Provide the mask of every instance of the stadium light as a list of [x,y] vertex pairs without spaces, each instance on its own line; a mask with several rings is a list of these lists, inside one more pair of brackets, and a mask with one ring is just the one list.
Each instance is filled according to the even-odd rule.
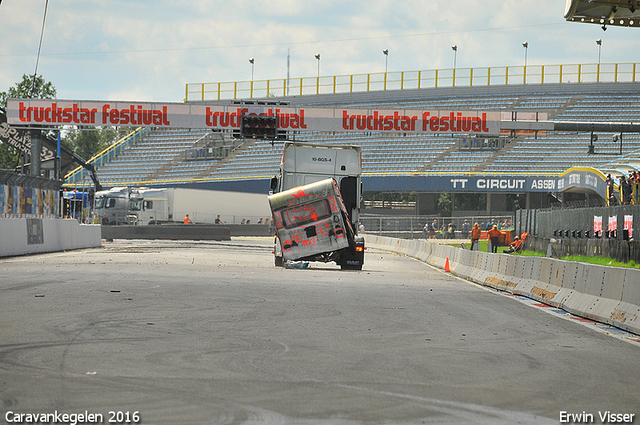
[[453,68],[455,71],[456,67],[457,51],[457,45],[453,45],[452,48],[452,49],[454,52],[454,63]]
[[612,138],[612,140],[614,143],[618,141],[619,139],[620,143],[619,154],[622,155],[623,153],[623,140],[622,133],[618,134],[614,134]]
[[277,116],[267,116],[250,114],[241,116],[241,136],[244,138],[265,139],[272,140],[277,138]]
[[454,61],[453,68],[452,85],[455,86],[456,78],[456,70],[457,52],[457,45],[453,45],[452,48],[452,49],[454,52]]
[[320,62],[321,56],[319,53],[315,55],[316,60],[317,58],[318,64],[318,79],[320,76]]
[[382,51],[385,56],[385,73],[387,73],[388,67],[388,56],[389,50],[387,49],[385,49]]

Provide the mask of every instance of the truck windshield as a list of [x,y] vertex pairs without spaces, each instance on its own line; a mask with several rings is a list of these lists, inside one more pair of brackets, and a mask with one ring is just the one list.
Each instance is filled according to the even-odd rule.
[[95,208],[99,209],[104,207],[105,198],[97,198],[96,201]]
[[327,199],[316,199],[316,200],[302,204],[290,206],[282,212],[284,226],[288,228],[300,226],[304,224],[321,220],[331,215],[331,210]]

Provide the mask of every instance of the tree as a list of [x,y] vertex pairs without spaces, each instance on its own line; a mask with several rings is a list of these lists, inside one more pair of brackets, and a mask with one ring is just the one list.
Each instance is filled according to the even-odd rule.
[[[71,127],[63,131],[62,144],[82,158],[87,160],[128,133],[131,129],[118,130],[113,127],[91,128]],[[57,96],[57,91],[51,82],[46,82],[42,76],[36,76],[34,85],[34,76],[25,74],[20,82],[6,91],[0,93],[0,114],[6,114],[7,98],[25,98],[52,99]],[[20,164],[20,154],[13,147],[0,143],[0,169],[14,169]],[[57,133],[49,136],[57,139]]]
[[455,209],[461,211],[485,211],[487,203],[487,197],[486,193],[463,193],[457,195],[455,199]]
[[[57,91],[51,82],[46,82],[42,76],[36,76],[24,74],[21,82],[10,88],[5,92],[0,92],[0,113],[6,116],[7,98],[28,98],[51,99],[56,98]],[[0,169],[8,169],[13,170],[20,164],[20,153],[14,148],[6,144],[0,142]]]
[[123,136],[127,134],[131,130],[118,130],[113,127],[98,127],[92,128],[76,127],[69,131],[64,140],[66,146],[72,150],[81,158],[88,160],[96,154],[103,150]]
[[36,76],[34,85],[34,76],[30,75],[24,74],[21,82],[17,83],[14,87],[9,88],[7,92],[0,92],[0,111],[6,114],[7,100],[9,98],[27,98],[48,99],[52,99],[56,97],[57,91],[51,82],[45,82],[43,76]]

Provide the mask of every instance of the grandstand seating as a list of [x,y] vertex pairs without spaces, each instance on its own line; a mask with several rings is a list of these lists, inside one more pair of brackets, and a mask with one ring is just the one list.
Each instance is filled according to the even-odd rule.
[[[560,173],[573,166],[588,166],[598,168],[609,168],[619,160],[634,168],[634,153],[640,152],[640,134],[623,134],[623,155],[619,155],[620,141],[612,141],[613,134],[600,134],[596,145],[596,155],[587,155],[590,133],[551,132],[517,137],[498,150],[462,150],[458,148],[460,139],[466,135],[435,135],[360,133],[325,133],[306,131],[291,135],[292,139],[317,143],[362,145],[363,173],[449,173],[474,172],[497,173]],[[296,106],[339,106],[377,108],[403,108],[547,112],[549,120],[640,123],[640,83],[616,83],[606,84],[586,83],[582,84],[532,85],[479,88],[421,89],[389,91],[377,96],[362,94],[340,94],[295,97]],[[231,180],[238,178],[266,178],[278,173],[282,152],[282,142],[259,141],[243,146],[227,158],[220,160],[193,161],[185,159],[185,152],[193,147],[209,130],[164,130],[154,131],[97,170],[101,183],[106,186],[141,183],[148,184],[199,179]],[[285,97],[276,100],[290,101]]]

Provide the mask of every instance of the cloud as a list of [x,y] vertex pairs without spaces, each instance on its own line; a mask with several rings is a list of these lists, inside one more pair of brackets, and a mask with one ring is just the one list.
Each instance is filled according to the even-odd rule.
[[[360,2],[293,0],[258,1],[254,0],[221,1],[195,0],[188,2],[132,0],[61,0],[50,2],[39,72],[56,85],[60,98],[113,99],[134,96],[131,100],[179,100],[184,97],[185,83],[243,81],[251,79],[250,57],[255,57],[255,80],[285,78],[287,53],[291,54],[291,78],[316,77],[318,63],[313,55],[321,53],[321,75],[364,74],[384,71],[386,58],[390,72],[452,68],[454,55],[450,45],[457,44],[456,67],[490,67],[523,64],[522,41],[529,41],[528,64],[591,63],[597,60],[596,38],[603,38],[602,58],[611,63],[640,61],[640,49],[636,28],[610,28],[604,34],[597,25],[568,23],[563,20],[563,6],[556,0],[505,0],[498,2],[475,0],[452,0],[440,2],[376,0]],[[43,2],[3,2],[1,11],[5,19],[0,31],[0,37],[7,42],[0,44],[0,89],[4,90],[21,79],[23,73],[33,73],[43,14]],[[382,54],[382,49],[389,49],[388,58]]]

